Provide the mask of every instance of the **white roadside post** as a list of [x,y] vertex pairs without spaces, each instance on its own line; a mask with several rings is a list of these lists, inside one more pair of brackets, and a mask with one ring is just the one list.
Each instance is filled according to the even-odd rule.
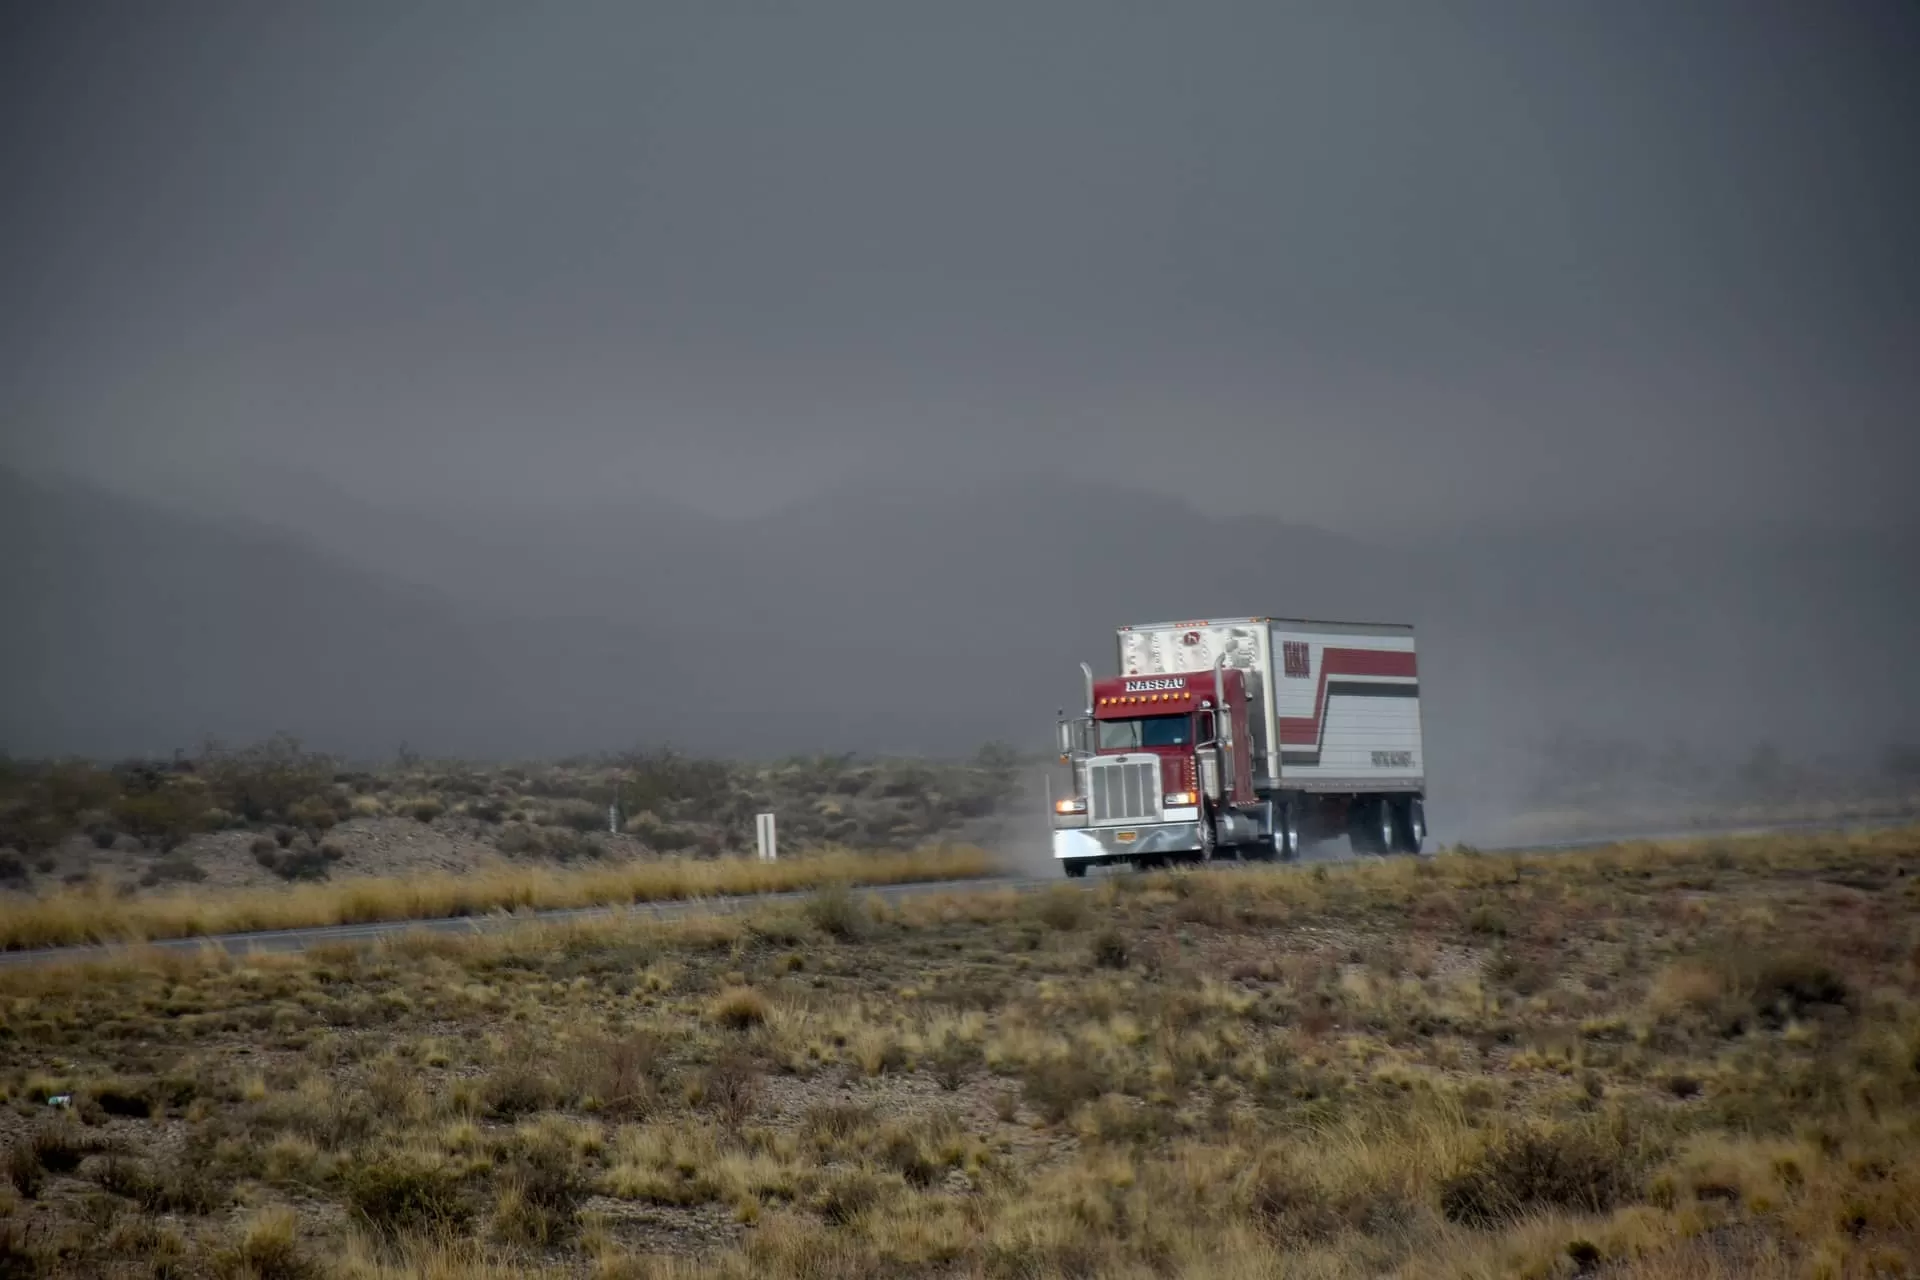
[[777,859],[775,815],[770,812],[756,815],[756,824],[759,861],[770,862]]

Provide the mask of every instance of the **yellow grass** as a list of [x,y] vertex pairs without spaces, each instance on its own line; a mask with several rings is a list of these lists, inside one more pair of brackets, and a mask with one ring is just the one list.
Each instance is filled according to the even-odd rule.
[[[0,1214],[35,1224],[12,1241],[45,1274],[293,1275],[360,1280],[589,1276],[599,1280],[1002,1280],[1016,1276],[1461,1280],[1914,1275],[1920,1263],[1920,831],[1631,847],[1576,857],[1472,857],[1118,878],[1077,888],[1078,901],[987,886],[884,902],[859,894],[663,920],[624,914],[275,956],[143,951],[0,972],[0,1090],[19,1142],[0,1167]],[[126,1163],[76,1158],[112,1142]],[[408,1222],[417,1205],[460,1216]]]
[[504,911],[560,909],[798,891],[831,884],[874,885],[984,877],[999,870],[989,853],[974,847],[949,847],[880,855],[833,852],[766,863],[747,858],[658,860],[580,869],[531,866],[490,868],[463,875],[440,872],[405,878],[353,878],[281,889],[215,893],[179,893],[122,899],[98,888],[82,888],[0,905],[0,949],[12,950],[82,944],[128,942],[329,925],[471,916]]

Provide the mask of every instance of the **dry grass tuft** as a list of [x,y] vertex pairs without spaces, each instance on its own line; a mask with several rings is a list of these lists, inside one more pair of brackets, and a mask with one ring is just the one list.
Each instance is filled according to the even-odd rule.
[[764,996],[756,990],[746,987],[731,987],[721,993],[708,1009],[708,1020],[729,1030],[744,1031],[763,1024],[769,1016],[769,1006]]

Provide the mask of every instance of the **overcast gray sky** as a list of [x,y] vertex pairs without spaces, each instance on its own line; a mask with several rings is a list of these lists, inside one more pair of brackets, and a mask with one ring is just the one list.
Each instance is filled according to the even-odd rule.
[[1,18],[0,406],[5,458],[165,489],[175,475],[219,478],[246,458],[309,469],[376,500],[598,500],[642,490],[718,511],[752,511],[867,472],[1064,467],[1349,530],[1557,515],[1906,520],[1920,455],[1920,212],[1913,4],[1666,0],[1633,3],[993,4],[292,3],[177,0],[166,5],[13,3]]

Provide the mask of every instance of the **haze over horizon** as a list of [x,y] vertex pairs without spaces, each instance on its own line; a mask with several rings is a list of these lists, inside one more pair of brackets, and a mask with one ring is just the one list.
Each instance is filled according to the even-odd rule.
[[1504,3],[1374,8],[1202,5],[1161,12],[1079,4],[729,10],[684,4],[233,6],[208,0],[153,12],[29,4],[8,8],[0,141],[13,164],[0,265],[0,405],[7,460],[160,490],[248,458],[311,473],[367,499],[440,506],[467,496],[559,506],[646,492],[711,512],[760,513],[852,477],[1055,468],[1349,532],[1567,517],[1907,525],[1920,387],[1920,190],[1912,144],[1920,18],[1906,5],[1632,4],[1556,12]]

